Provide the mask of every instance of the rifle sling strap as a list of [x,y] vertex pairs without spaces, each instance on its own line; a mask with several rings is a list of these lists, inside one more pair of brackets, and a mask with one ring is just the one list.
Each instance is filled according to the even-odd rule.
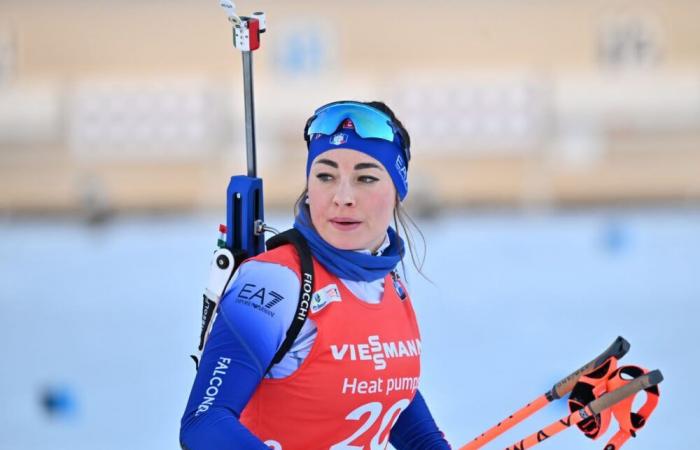
[[267,249],[270,250],[285,244],[291,244],[295,247],[300,259],[300,284],[299,297],[296,312],[292,322],[286,334],[285,339],[264,373],[268,373],[271,367],[281,361],[285,354],[289,351],[301,330],[307,318],[312,294],[313,294],[314,274],[312,255],[310,249],[306,240],[298,230],[293,228],[274,236],[266,242]]

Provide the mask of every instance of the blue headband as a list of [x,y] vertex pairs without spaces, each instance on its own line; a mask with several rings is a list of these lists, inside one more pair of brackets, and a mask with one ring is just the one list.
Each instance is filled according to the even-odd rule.
[[345,123],[333,135],[315,134],[310,137],[308,149],[308,156],[306,168],[306,176],[309,176],[312,163],[319,155],[329,150],[338,149],[349,149],[359,151],[368,155],[380,162],[388,172],[392,180],[401,201],[406,197],[408,191],[407,172],[407,167],[402,147],[396,141],[392,142],[377,138],[363,138],[356,134],[351,122],[349,124]]

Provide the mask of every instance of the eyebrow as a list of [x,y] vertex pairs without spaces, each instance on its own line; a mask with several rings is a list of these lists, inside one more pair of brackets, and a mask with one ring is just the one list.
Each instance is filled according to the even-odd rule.
[[338,168],[338,164],[335,162],[331,160],[327,159],[320,159],[314,164],[324,164],[334,168]]
[[[377,164],[369,162],[365,162],[363,163],[359,163],[354,166],[354,170],[358,170],[374,168],[375,169],[383,170],[383,167]],[[336,162],[329,159],[320,159],[314,164],[324,164],[337,169],[339,167]]]
[[383,171],[383,167],[374,163],[359,163],[354,166],[355,171],[356,170],[360,170],[364,169],[375,168]]

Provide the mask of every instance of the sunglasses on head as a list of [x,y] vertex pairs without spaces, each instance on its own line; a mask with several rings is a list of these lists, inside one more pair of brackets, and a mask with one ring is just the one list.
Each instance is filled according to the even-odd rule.
[[387,114],[366,104],[352,101],[338,101],[323,106],[316,110],[313,116],[307,121],[304,132],[304,138],[308,144],[314,134],[333,135],[345,120],[351,119],[355,131],[361,138],[375,138],[393,142],[398,136],[398,143],[405,153],[406,159],[410,161],[410,150],[406,144],[408,140],[403,130],[395,124]]

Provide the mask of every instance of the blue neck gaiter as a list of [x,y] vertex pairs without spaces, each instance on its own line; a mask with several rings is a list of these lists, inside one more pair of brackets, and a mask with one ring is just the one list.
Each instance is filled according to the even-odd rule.
[[324,240],[312,226],[307,207],[301,207],[293,225],[306,239],[313,255],[329,272],[341,278],[356,281],[373,281],[384,277],[395,268],[405,254],[404,242],[390,226],[387,231],[391,244],[383,251],[381,255],[375,256],[351,250],[342,250],[334,247]]

